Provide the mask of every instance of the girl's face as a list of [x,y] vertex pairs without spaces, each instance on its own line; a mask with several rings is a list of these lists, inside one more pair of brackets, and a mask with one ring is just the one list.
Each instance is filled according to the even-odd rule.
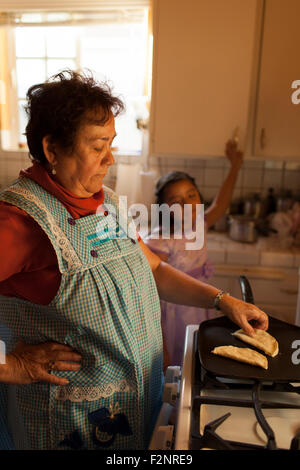
[[168,184],[164,190],[163,197],[163,202],[171,206],[174,204],[180,204],[182,208],[182,213],[184,216],[184,204],[192,204],[192,219],[194,223],[197,214],[196,211],[196,205],[201,203],[200,195],[197,189],[192,182],[186,179],[184,179]]

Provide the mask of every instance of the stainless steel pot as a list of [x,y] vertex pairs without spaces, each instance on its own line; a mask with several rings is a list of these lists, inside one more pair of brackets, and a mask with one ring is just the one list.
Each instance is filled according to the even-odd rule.
[[252,243],[256,242],[257,238],[257,231],[255,225],[255,220],[250,217],[242,215],[229,216],[229,237],[236,241],[248,243]]
[[262,204],[260,198],[258,194],[254,194],[253,196],[246,199],[245,199],[244,203],[243,214],[247,216],[252,218],[257,219],[262,215]]

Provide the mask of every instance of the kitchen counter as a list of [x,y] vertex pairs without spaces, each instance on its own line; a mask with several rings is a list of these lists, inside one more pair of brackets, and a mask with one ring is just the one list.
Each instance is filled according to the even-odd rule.
[[264,237],[259,237],[256,243],[244,243],[235,241],[230,239],[227,233],[209,231],[207,235],[207,243],[209,258],[216,264],[223,264],[250,265],[269,267],[275,267],[298,268],[300,265],[300,247],[283,248],[280,246],[276,236]]

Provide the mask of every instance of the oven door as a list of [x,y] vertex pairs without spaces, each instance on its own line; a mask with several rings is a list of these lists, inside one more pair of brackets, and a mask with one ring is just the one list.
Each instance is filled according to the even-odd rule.
[[196,334],[199,328],[199,325],[189,325],[186,329],[185,340],[183,364],[181,374],[179,397],[178,402],[177,417],[175,431],[174,450],[190,450],[190,441],[189,443],[190,435],[191,418],[192,404],[192,388],[194,372],[194,359],[197,348]]
[[[163,396],[163,404],[156,423],[149,447],[149,450],[189,450],[189,443],[191,419],[193,371],[194,366],[193,363],[195,352],[197,347],[197,343],[195,337],[200,325],[190,325],[186,328],[184,352],[182,370],[178,367],[168,367],[165,378],[165,384]],[[176,406],[176,422],[175,427],[169,424],[171,414],[174,412],[174,406]]]
[[155,426],[148,450],[172,450],[174,447],[174,424],[170,424],[175,421],[174,417],[176,414],[176,408],[178,403],[179,391],[180,387],[181,369],[179,366],[171,366],[167,368],[165,376],[165,381],[162,399],[163,403],[158,417]]

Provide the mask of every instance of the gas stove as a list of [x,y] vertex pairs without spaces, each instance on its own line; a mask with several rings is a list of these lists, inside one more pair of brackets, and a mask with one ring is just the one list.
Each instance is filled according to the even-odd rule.
[[259,382],[216,377],[204,370],[201,366],[197,349],[197,343],[198,325],[191,325],[186,328],[185,350],[180,385],[178,412],[173,449],[182,450],[210,449],[227,450],[240,450],[285,449],[300,450],[300,384],[284,383]]

